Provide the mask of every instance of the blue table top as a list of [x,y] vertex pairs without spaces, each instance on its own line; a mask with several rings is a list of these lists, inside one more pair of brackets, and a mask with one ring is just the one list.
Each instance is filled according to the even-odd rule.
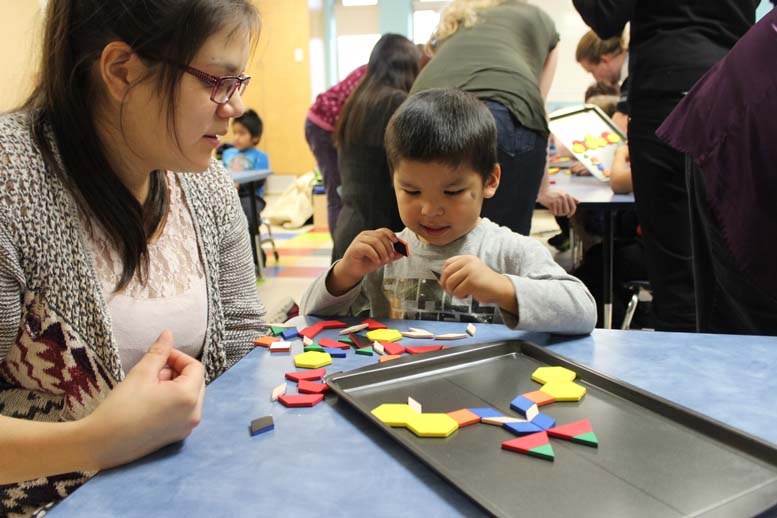
[[617,194],[613,193],[609,182],[603,182],[592,176],[575,176],[560,172],[550,176],[550,180],[556,183],[551,187],[565,192],[577,198],[581,205],[596,206],[614,206],[625,207],[635,204],[635,199],[633,193],[629,194]]
[[248,183],[265,179],[273,174],[270,169],[255,169],[257,170],[231,171],[230,172],[233,182],[240,184]]
[[[200,516],[318,515],[355,516],[479,516],[484,512],[346,404],[330,394],[324,402],[312,408],[286,408],[270,401],[270,390],[284,381],[284,372],[294,371],[293,355],[302,351],[302,342],[295,342],[291,353],[271,353],[258,347],[208,387],[201,424],[186,441],[166,448],[129,465],[99,474],[52,510],[48,516],[184,516],[188,518]],[[777,377],[773,376],[777,358],[777,337],[751,337],[608,330],[596,330],[591,336],[575,337],[511,331],[503,325],[477,325],[477,336],[447,344],[453,346],[518,338],[530,340],[571,359],[777,444],[777,409],[772,399],[777,390]],[[465,324],[436,322],[383,321],[393,328],[422,327],[436,333],[462,332]],[[327,373],[349,370],[376,362],[378,357],[356,356],[351,349],[345,359],[334,359]],[[251,420],[271,413],[275,419],[275,430],[252,438],[247,430]],[[296,320],[300,329],[318,319],[308,317]],[[317,337],[337,338],[337,330],[328,330]],[[430,341],[404,339],[402,344],[424,344]],[[288,393],[296,393],[295,384],[290,381]]]

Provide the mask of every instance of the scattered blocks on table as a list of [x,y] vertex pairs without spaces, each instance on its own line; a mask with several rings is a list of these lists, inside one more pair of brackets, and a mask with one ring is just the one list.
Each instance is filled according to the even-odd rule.
[[277,386],[272,390],[271,395],[271,401],[276,401],[280,395],[281,395],[285,394],[287,389],[287,384],[285,383],[281,383],[283,384]]
[[401,355],[382,355],[384,356],[380,356],[379,360],[380,364],[388,361],[395,360],[401,358]]
[[325,352],[307,351],[294,357],[294,362],[296,367],[315,369],[331,364],[332,360],[331,356]]
[[382,404],[371,411],[371,413],[382,422],[393,427],[405,427],[409,419],[417,413],[407,404]]
[[539,414],[538,406],[533,401],[523,396],[519,395],[511,401],[510,407],[524,416],[526,420],[531,421]]
[[404,351],[410,354],[422,354],[443,349],[445,347],[441,345],[435,345],[431,346],[406,346]]
[[502,448],[507,450],[526,454],[550,461],[554,461],[554,453],[546,432],[542,431],[534,434],[509,440],[502,443]]
[[299,335],[311,339],[315,337],[318,334],[323,331],[323,327],[320,322],[312,326],[307,327],[299,331]]
[[447,413],[450,417],[457,421],[460,428],[474,424],[475,424],[481,421],[481,417],[471,411],[471,410],[465,408],[455,411]]
[[292,381],[298,382],[302,380],[315,380],[322,379],[326,373],[326,368],[316,368],[316,369],[304,371],[287,372],[284,377]]
[[474,336],[476,332],[476,328],[474,324],[470,323],[469,323],[466,328],[466,332],[471,336]]
[[350,334],[349,337],[353,347],[360,348],[372,345],[373,341],[367,338],[366,336],[357,334]]
[[508,416],[499,416],[495,417],[485,417],[481,419],[481,423],[498,426],[503,426],[507,423],[511,423],[526,422],[526,420],[524,419]]
[[360,355],[371,356],[373,355],[374,351],[373,352],[373,347],[369,346],[368,345],[367,347],[356,349],[355,353]]
[[321,338],[318,342],[321,346],[325,348],[336,349],[346,349],[344,350],[350,349],[350,345],[346,343],[338,341],[333,340],[328,338]]
[[345,358],[347,354],[346,350],[337,348],[331,348],[323,347],[325,355],[326,354],[327,354],[333,358]]
[[385,342],[394,342],[399,340],[403,337],[401,333],[397,330],[393,329],[375,329],[366,333],[367,338],[372,341]]
[[470,411],[477,415],[481,418],[494,417],[501,417],[505,415],[495,409],[488,407],[483,408],[469,408]]
[[546,414],[540,413],[530,421],[531,423],[543,430],[547,430],[554,427],[556,423],[555,419]]
[[407,423],[407,428],[419,437],[447,437],[454,433],[458,428],[458,422],[446,414],[442,413],[428,413],[424,414],[416,414],[411,416]]
[[277,352],[291,352],[291,343],[284,341],[279,341],[271,344],[268,350],[272,353]]
[[348,337],[342,337],[338,339],[338,342],[344,343],[349,345],[354,345],[352,340]]
[[513,433],[517,435],[523,435],[532,434],[544,431],[543,429],[531,422],[524,421],[522,422],[512,422],[504,423],[504,428]]
[[319,322],[323,329],[337,329],[346,328],[347,324],[343,322],[336,320],[328,320]]
[[597,448],[598,446],[598,439],[593,431],[589,420],[585,419],[564,425],[554,427],[547,430],[548,435],[555,437],[572,441],[581,444]]
[[410,330],[401,332],[403,336],[407,338],[420,339],[434,339],[434,334],[428,331],[420,329],[415,330],[411,329]]
[[264,347],[269,348],[271,344],[277,342],[281,340],[281,338],[274,336],[267,335],[269,336],[265,336],[255,339],[253,343],[256,346],[260,346]]
[[522,394],[522,396],[534,402],[539,407],[555,402],[555,398],[552,396],[539,390]]
[[455,340],[467,338],[470,336],[465,333],[446,333],[448,334],[435,335],[434,338],[436,340]]
[[274,422],[272,416],[268,415],[254,420],[250,424],[250,432],[251,436],[255,436],[269,431],[274,429]]
[[369,330],[382,329],[386,329],[387,327],[386,325],[370,318],[368,318],[361,323],[363,324],[367,324],[367,328],[365,328]]
[[382,356],[386,355],[385,346],[382,344],[378,342],[374,342],[372,346],[373,350],[378,354]]
[[393,355],[399,355],[403,354],[406,350],[403,346],[395,342],[386,342],[381,344],[385,352],[385,353]]
[[324,383],[320,383],[307,380],[300,380],[298,383],[298,390],[300,393],[313,394],[321,394],[329,390],[329,386]]
[[417,401],[411,397],[408,397],[408,406],[416,412],[418,413],[422,413],[422,405]]
[[313,351],[318,352],[324,352],[323,347],[317,344],[314,343],[312,344],[304,347],[303,350],[305,352]]
[[271,327],[271,331],[273,335],[277,336],[281,335],[283,331],[284,331],[288,328],[287,327],[283,327],[276,325],[272,325]]
[[571,381],[560,381],[556,382],[551,382],[544,385],[539,390],[550,395],[557,401],[579,401],[586,394],[586,388],[583,386]]
[[573,381],[576,377],[576,373],[566,368],[558,366],[549,366],[547,367],[541,367],[536,369],[532,374],[532,380],[533,380],[541,384],[545,384],[551,382],[558,382]]
[[280,395],[279,400],[284,406],[291,407],[310,407],[314,406],[322,401],[325,396],[322,394],[301,394],[297,395]]
[[299,334],[296,328],[289,328],[284,330],[281,334],[284,340],[290,340],[298,337],[300,335]]
[[360,331],[367,328],[369,324],[356,324],[358,325],[351,326],[341,330],[339,332],[340,335],[348,335],[359,332]]

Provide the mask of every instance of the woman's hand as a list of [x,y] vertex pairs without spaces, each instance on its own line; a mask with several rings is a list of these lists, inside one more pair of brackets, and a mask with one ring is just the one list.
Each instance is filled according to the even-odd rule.
[[562,191],[549,188],[541,191],[538,196],[538,202],[551,211],[554,216],[561,216],[570,217],[575,214],[578,200],[572,196]]

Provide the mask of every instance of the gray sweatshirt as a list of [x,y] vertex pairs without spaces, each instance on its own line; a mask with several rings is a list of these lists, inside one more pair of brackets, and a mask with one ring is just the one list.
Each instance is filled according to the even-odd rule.
[[[397,235],[408,244],[410,256],[395,261],[365,276],[359,284],[341,296],[334,296],[327,291],[325,282],[332,268],[320,276],[308,287],[301,301],[302,314],[358,316],[367,312],[374,318],[502,323],[515,329],[571,334],[588,334],[594,328],[597,317],[594,298],[580,280],[568,274],[554,261],[546,248],[535,239],[520,235],[483,218],[480,224],[466,235],[443,247],[422,243],[413,232],[406,228]],[[513,315],[493,305],[480,303],[471,297],[460,299],[444,292],[433,272],[440,272],[445,261],[456,255],[475,255],[490,268],[507,276],[514,284],[519,315]]]

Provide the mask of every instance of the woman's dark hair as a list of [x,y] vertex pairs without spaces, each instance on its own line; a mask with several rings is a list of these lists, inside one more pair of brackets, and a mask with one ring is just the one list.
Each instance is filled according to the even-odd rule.
[[498,161],[497,152],[496,124],[492,114],[484,104],[472,95],[456,89],[432,89],[411,95],[392,116],[385,133],[385,148],[391,171],[403,160],[411,160],[421,162],[437,162],[456,168],[465,165],[479,173],[485,182],[489,177]]
[[[94,64],[99,61],[104,48],[110,41],[124,41],[151,67],[149,75],[137,83],[153,80],[168,108],[168,130],[177,137],[175,117],[179,80],[183,72],[179,65],[189,64],[207,39],[224,28],[249,30],[253,41],[259,30],[259,14],[249,0],[48,0],[39,81],[22,109],[29,111],[34,138],[42,152],[47,169],[60,175],[73,190],[77,198],[102,226],[119,251],[124,269],[115,290],[121,291],[139,270],[142,282],[148,270],[148,240],[163,222],[168,209],[169,199],[163,171],[153,171],[148,199],[142,206],[123,184],[111,166],[96,130],[96,100],[100,91],[94,76]],[[58,166],[53,147],[47,140],[49,127],[62,160],[63,169]]]
[[409,92],[419,71],[420,52],[410,40],[398,34],[386,34],[381,37],[372,50],[365,75],[346,101],[339,118],[335,131],[335,139],[338,146],[352,144],[358,142],[368,145],[378,146],[382,145],[384,128],[374,128],[374,121],[387,120],[400,101],[392,104],[391,99],[398,93],[404,95]]
[[233,123],[239,123],[245,127],[253,138],[261,138],[263,131],[263,122],[255,110],[248,109],[239,117],[233,119]]

